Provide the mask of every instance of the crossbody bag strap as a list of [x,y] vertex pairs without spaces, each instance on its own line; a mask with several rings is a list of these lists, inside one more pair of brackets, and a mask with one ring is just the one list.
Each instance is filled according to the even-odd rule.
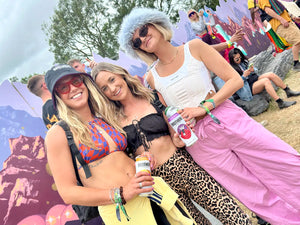
[[72,132],[71,132],[69,127],[66,122],[61,120],[57,124],[61,126],[64,130],[65,131],[68,142],[68,144],[71,150],[72,159],[73,161],[73,165],[75,169],[77,180],[81,182],[80,178],[79,177],[77,168],[76,163],[75,156],[83,168],[87,179],[88,178],[91,177],[91,173],[89,168],[87,164],[83,159],[74,141]]

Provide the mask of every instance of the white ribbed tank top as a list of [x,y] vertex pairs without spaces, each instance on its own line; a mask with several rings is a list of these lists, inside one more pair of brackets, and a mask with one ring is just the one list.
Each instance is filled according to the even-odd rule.
[[208,93],[215,90],[211,80],[210,73],[206,67],[203,62],[196,59],[191,55],[189,48],[189,43],[184,44],[184,63],[176,72],[165,77],[160,77],[157,72],[154,66],[151,70],[154,80],[154,85],[156,90],[161,93],[165,101],[168,106],[175,106],[179,108],[192,107],[197,107],[200,102],[204,100]]

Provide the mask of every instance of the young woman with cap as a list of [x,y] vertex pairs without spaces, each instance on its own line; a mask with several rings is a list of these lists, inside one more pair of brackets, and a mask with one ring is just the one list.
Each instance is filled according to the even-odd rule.
[[[106,225],[125,224],[135,225],[140,224],[152,225],[157,224],[191,225],[195,224],[186,209],[178,199],[178,195],[160,178],[150,176],[148,172],[135,173],[135,162],[127,156],[125,152],[127,145],[126,137],[113,127],[120,128],[118,124],[112,117],[107,109],[107,103],[89,74],[79,72],[68,65],[57,65],[47,72],[45,79],[48,88],[51,93],[54,104],[58,110],[60,118],[68,124],[74,136],[74,140],[80,154],[79,159],[76,154],[76,162],[80,179],[83,185],[78,187],[68,142],[64,131],[59,125],[54,125],[48,132],[46,137],[47,157],[58,191],[65,203],[89,206],[98,206],[99,213]],[[140,197],[139,194],[151,191],[154,193],[148,197]],[[88,166],[91,176],[84,176]],[[85,162],[86,167],[82,164],[81,159]]]
[[[163,13],[155,9],[135,8],[124,18],[119,35],[120,48],[133,57],[141,59],[150,65],[157,60],[156,64],[150,71],[147,77],[148,83],[161,94],[166,104],[176,106],[183,110],[179,111],[186,121],[196,118],[197,122],[194,128],[199,140],[193,145],[187,148],[193,159],[211,175],[232,194],[250,209],[273,225],[280,224],[300,224],[300,155],[291,147],[252,119],[241,109],[227,99],[243,85],[243,81],[237,72],[211,47],[197,38],[181,46],[175,47],[171,45],[170,41],[172,37],[172,27],[167,16]],[[225,81],[225,85],[216,93],[211,82],[209,70]]]
[[[102,93],[106,95],[110,102],[108,109],[112,109],[111,115],[116,116],[116,119],[126,132],[128,144],[127,153],[134,156],[141,154],[146,150],[153,154],[156,161],[156,166],[152,172],[153,175],[163,178],[175,192],[179,194],[180,198],[198,224],[206,224],[207,220],[195,206],[191,199],[197,203],[222,222],[222,224],[250,224],[250,220],[247,216],[234,201],[232,197],[205,171],[199,166],[194,161],[185,149],[175,146],[170,135],[168,125],[164,119],[163,114],[164,107],[159,100],[155,98],[151,90],[143,86],[139,80],[133,77],[124,68],[111,64],[102,62],[92,69],[92,76]],[[174,139],[178,146],[184,146],[177,135]]]

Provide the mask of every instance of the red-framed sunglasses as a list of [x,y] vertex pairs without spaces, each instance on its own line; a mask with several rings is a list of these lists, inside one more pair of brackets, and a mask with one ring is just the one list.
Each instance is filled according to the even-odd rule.
[[[139,37],[145,37],[148,33],[148,24],[146,24],[142,26],[139,31]],[[142,43],[141,39],[139,38],[137,38],[132,41],[133,47],[137,49],[140,48],[140,47]]]
[[56,86],[55,89],[59,94],[68,94],[70,91],[71,90],[70,85],[73,85],[75,87],[80,87],[83,83],[83,77],[81,76],[74,76],[72,79],[67,82],[61,83]]

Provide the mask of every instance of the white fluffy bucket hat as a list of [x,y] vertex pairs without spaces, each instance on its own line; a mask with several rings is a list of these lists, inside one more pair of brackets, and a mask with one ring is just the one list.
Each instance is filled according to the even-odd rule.
[[132,38],[135,31],[137,29],[148,23],[158,24],[168,30],[172,30],[172,26],[167,15],[164,13],[158,10],[150,8],[134,8],[128,15],[123,18],[123,21],[121,25],[121,28],[118,35],[118,41],[120,45],[120,48],[125,51],[125,53],[133,57],[134,58],[139,58],[139,57],[133,48],[132,43]]

